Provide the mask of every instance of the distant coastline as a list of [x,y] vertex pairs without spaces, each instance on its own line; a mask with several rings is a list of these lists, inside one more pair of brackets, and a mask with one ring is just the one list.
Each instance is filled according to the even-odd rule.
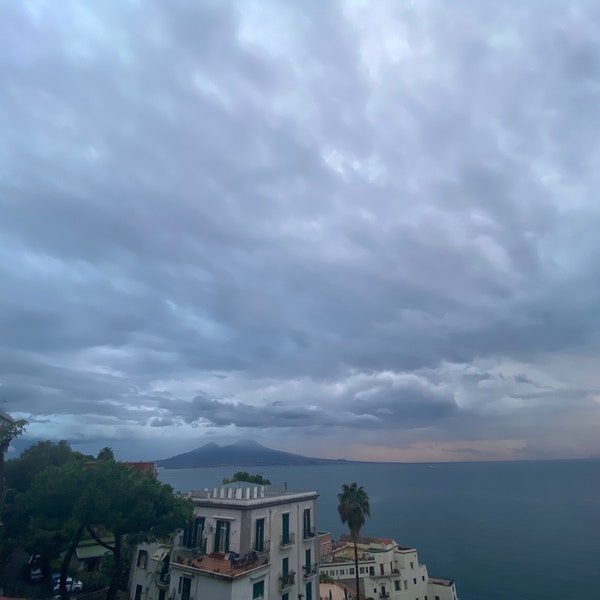
[[309,466],[358,464],[362,461],[352,461],[344,459],[325,459],[305,456],[272,449],[251,440],[247,440],[224,446],[212,442],[188,452],[165,459],[154,461],[158,468],[176,469],[189,468],[220,467],[234,466],[247,467],[280,466]]

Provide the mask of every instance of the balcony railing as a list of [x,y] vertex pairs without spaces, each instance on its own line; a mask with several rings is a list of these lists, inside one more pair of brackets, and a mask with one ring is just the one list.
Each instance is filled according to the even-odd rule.
[[282,590],[294,584],[295,580],[295,571],[290,571],[287,573],[279,576],[280,590]]
[[170,583],[170,573],[160,574],[162,573],[154,573],[153,578],[156,585],[161,588],[168,588]]
[[315,537],[316,533],[314,529],[310,529],[308,528],[303,530],[303,538],[305,539],[309,539]]
[[303,568],[304,573],[304,575],[303,573],[305,579],[318,572],[318,563],[314,563],[309,565],[307,564],[303,565],[302,570]]
[[192,573],[194,570],[215,573],[228,578],[235,578],[247,572],[262,566],[268,564],[270,559],[268,552],[261,552],[251,551],[242,555],[233,552],[227,553],[214,553],[193,557],[189,551],[183,549],[176,549],[172,554],[172,565],[180,566]]
[[389,592],[383,592],[385,593],[380,593],[379,596],[380,599],[389,599],[390,597],[390,596]]
[[280,539],[280,547],[284,547],[292,545],[295,543],[295,532],[291,532],[286,535],[282,535]]

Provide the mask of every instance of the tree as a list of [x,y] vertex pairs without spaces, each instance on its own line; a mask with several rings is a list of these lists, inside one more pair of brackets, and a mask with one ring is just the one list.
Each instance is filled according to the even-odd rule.
[[[48,541],[47,537],[38,538],[29,534],[31,512],[26,506],[37,493],[28,494],[37,476],[47,469],[60,467],[71,464],[80,466],[93,458],[72,450],[65,440],[56,443],[49,441],[38,442],[23,451],[19,457],[6,462],[6,501],[2,515],[6,536],[2,544],[2,551],[5,555],[16,545],[23,545],[34,553],[40,553]],[[45,482],[39,484],[38,489],[47,488],[43,490],[49,494],[53,488],[54,481],[51,475]],[[69,483],[72,489],[73,483]]]
[[85,491],[88,477],[82,463],[71,461],[59,466],[49,466],[35,477],[27,493],[21,495],[19,503],[29,517],[28,527],[23,533],[29,543],[39,552],[49,557],[57,557],[64,551],[61,562],[60,577],[60,591],[62,600],[67,599],[66,580],[70,562],[84,533],[86,523],[90,517],[85,501]]
[[9,447],[11,441],[22,434],[28,422],[22,419],[16,420],[11,417],[2,411],[0,411],[0,510],[4,494],[5,472],[5,454]]
[[[5,483],[5,454],[9,447],[11,441],[22,434],[28,422],[22,419],[16,420],[9,415],[0,410],[0,541],[4,533],[4,527],[2,521],[2,516],[4,504],[6,488]],[[3,546],[0,543],[0,548]]]
[[355,571],[356,583],[356,599],[360,600],[359,583],[358,555],[357,542],[361,527],[366,523],[366,518],[370,516],[370,508],[368,495],[362,486],[359,487],[356,482],[342,485],[342,492],[338,494],[338,512],[341,519],[342,523],[347,524],[354,544]]
[[[193,506],[188,499],[175,497],[171,487],[161,483],[154,477],[131,468],[124,464],[111,461],[98,461],[88,471],[89,477],[82,501],[89,514],[85,515],[86,530],[93,539],[111,552],[114,560],[114,568],[106,599],[115,600],[124,569],[124,560],[123,545],[125,538],[131,543],[165,538],[178,528],[183,527],[192,516]],[[104,533],[115,537],[112,545],[101,538]]]
[[97,460],[104,460],[113,461],[115,460],[112,448],[108,447],[103,447],[99,452],[97,456]]
[[[27,493],[23,495],[23,504],[29,515],[28,537],[39,547],[45,548],[49,556],[57,556],[64,551],[61,567],[60,590],[62,600],[67,599],[66,580],[69,563],[80,541],[85,537],[90,537],[110,551],[113,561],[107,600],[114,600],[127,564],[124,548],[125,537],[131,543],[165,537],[186,523],[192,516],[193,508],[189,500],[175,497],[170,486],[161,483],[155,478],[112,460],[97,460],[89,462],[72,461],[59,467],[51,467],[38,474]],[[107,538],[114,538],[114,542],[107,542]]]
[[6,465],[6,478],[7,486],[12,488],[19,492],[26,492],[37,474],[50,466],[60,466],[72,461],[79,461],[94,460],[92,456],[86,456],[79,452],[73,451],[67,441],[62,440],[57,443],[50,441],[40,441],[24,450],[19,457],[8,461]]
[[271,481],[258,474],[254,475],[251,475],[247,472],[236,472],[231,479],[227,478],[223,478],[223,484],[227,484],[237,482],[246,482],[253,483],[261,485],[270,485]]

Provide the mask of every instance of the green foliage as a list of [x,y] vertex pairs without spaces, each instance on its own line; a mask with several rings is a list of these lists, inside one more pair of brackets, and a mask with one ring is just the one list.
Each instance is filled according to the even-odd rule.
[[27,493],[22,495],[19,503],[29,517],[29,526],[25,533],[30,546],[30,550],[36,550],[50,557],[57,556],[72,539],[80,525],[78,510],[78,491],[84,484],[85,473],[80,464],[76,462],[68,462],[60,466],[49,466],[35,477]]
[[41,441],[31,446],[21,453],[19,457],[6,462],[6,486],[19,492],[25,492],[30,486],[36,475],[51,466],[60,466],[72,461],[82,461],[92,459],[78,452],[74,452],[66,441],[63,440],[57,443],[49,441]]
[[370,509],[369,498],[363,486],[358,486],[356,482],[342,485],[342,492],[338,494],[338,513],[342,522],[348,526],[353,539],[357,538],[361,528],[366,523],[366,517],[370,516]]
[[113,451],[110,447],[103,447],[99,452],[97,456],[97,460],[104,460],[113,461],[115,460],[114,456]]
[[23,419],[15,420],[7,416],[7,418],[0,418],[0,451],[6,451],[7,447],[11,440],[22,435],[28,422]]
[[[63,444],[58,454],[65,460],[61,465],[50,465],[34,476],[27,490],[15,497],[15,508],[19,506],[22,542],[51,558],[63,555],[61,571],[66,576],[68,563],[80,540],[87,534],[112,552],[102,563],[112,565],[108,574],[103,570],[93,577],[94,585],[109,581],[109,597],[114,598],[118,587],[127,586],[128,556],[129,548],[124,544],[164,538],[191,519],[194,508],[188,499],[176,498],[171,487],[161,483],[154,477],[109,459],[86,461],[72,455],[70,460]],[[46,458],[50,455],[55,458],[55,448],[43,444],[34,451]],[[101,538],[114,538],[114,543],[108,544]]]
[[[52,467],[57,467],[73,462],[81,462],[87,458],[79,452],[73,452],[66,441],[55,443],[48,441],[36,443],[25,450],[19,457],[7,461],[5,465],[6,488],[5,503],[3,507],[1,516],[5,527],[3,531],[2,550],[7,552],[17,544],[25,542],[27,548],[33,547],[36,541],[25,534],[29,528],[29,513],[22,495],[30,489],[36,477],[46,469]],[[42,535],[40,542],[45,547],[55,543]],[[47,484],[40,484],[42,487]]]
[[227,484],[237,482],[244,482],[253,483],[261,485],[270,485],[271,481],[265,478],[258,474],[254,475],[251,475],[247,472],[236,472],[231,479],[225,478],[223,480],[223,484]]
[[320,572],[319,575],[319,582],[322,583],[335,583],[335,579],[326,573],[324,572]]

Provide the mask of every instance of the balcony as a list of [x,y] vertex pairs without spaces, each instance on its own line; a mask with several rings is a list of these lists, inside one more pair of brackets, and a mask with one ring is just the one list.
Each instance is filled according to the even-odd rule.
[[153,579],[156,586],[163,589],[168,589],[170,582],[170,573],[166,573],[162,574],[157,572],[153,574]]
[[260,567],[268,564],[270,559],[268,552],[260,552],[252,551],[242,555],[235,553],[215,553],[199,556],[193,556],[190,550],[182,549],[178,549],[172,553],[172,568],[178,568],[191,574],[204,572],[218,575],[226,578],[233,579],[242,576],[251,571]]
[[314,529],[308,529],[308,528],[303,530],[303,539],[307,540],[315,537],[316,533]]
[[390,597],[390,596],[389,592],[383,592],[379,594],[379,598],[382,599],[389,599]]
[[293,533],[289,533],[286,535],[282,535],[280,539],[280,547],[283,548],[290,546],[294,544],[295,544],[295,533],[291,532]]
[[287,573],[279,576],[279,586],[281,591],[287,588],[295,583],[295,571],[290,571]]
[[318,566],[317,562],[309,565],[303,565],[302,569],[304,573],[303,572],[304,579],[306,579],[315,574],[318,572]]

